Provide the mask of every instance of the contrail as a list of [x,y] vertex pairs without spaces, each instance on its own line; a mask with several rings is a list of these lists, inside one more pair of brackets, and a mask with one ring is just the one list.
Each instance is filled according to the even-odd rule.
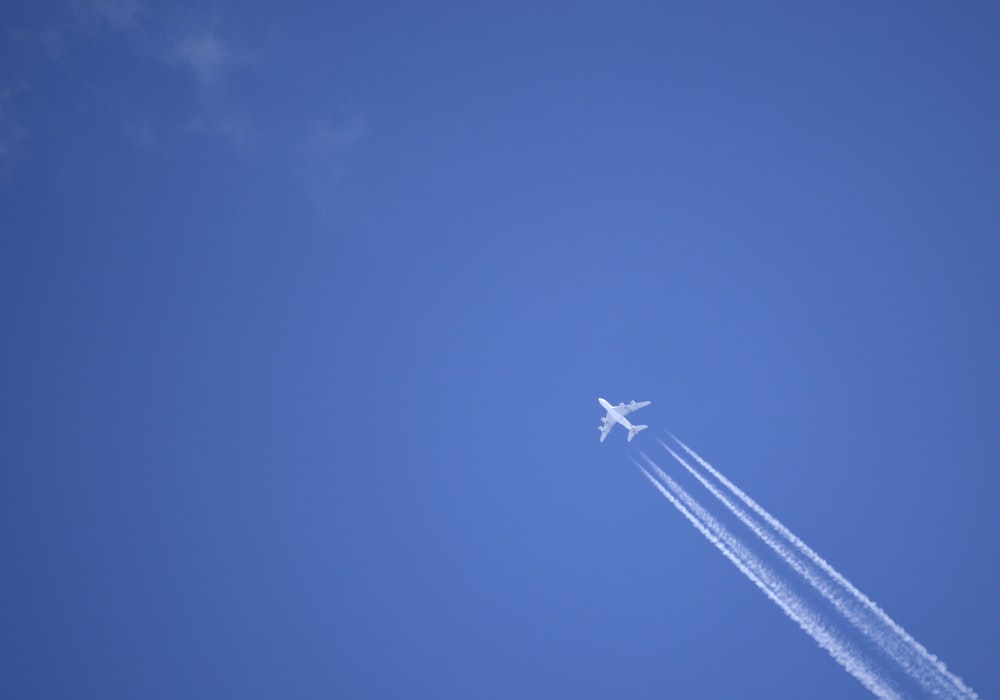
[[[893,641],[867,623],[855,621],[856,615],[846,613],[838,603],[827,594],[828,587],[819,585],[799,569],[783,547],[776,548],[760,530],[759,525],[755,527],[725,498],[699,476],[699,480],[736,515],[805,578],[856,626],[877,643],[915,679],[928,690],[940,696],[939,689],[950,695],[975,699],[979,696],[960,679],[949,671],[945,663],[932,654],[839,572],[766,510],[673,434],[668,432],[674,441],[732,493],[814,564],[829,576],[897,637]],[[691,472],[695,473],[680,457],[661,441],[662,445]],[[933,679],[928,678],[928,673],[933,674]]]
[[824,578],[818,575],[815,569],[807,564],[761,526],[761,524],[736,504],[690,465],[669,446],[657,438],[662,447],[748,528],[772,549],[788,565],[806,580],[818,592],[825,598],[852,624],[877,645],[904,669],[906,673],[919,682],[928,692],[940,697],[942,692],[949,696],[952,691],[939,676],[918,662],[914,663],[909,649],[857,606],[856,602],[845,599],[841,586],[832,585]]
[[903,697],[875,671],[858,651],[850,647],[837,635],[826,627],[821,617],[813,610],[734,536],[681,487],[662,471],[647,455],[640,453],[662,482],[658,481],[636,460],[636,465],[661,493],[673,505],[728,559],[790,618],[794,621],[843,667],[879,698],[895,699]]

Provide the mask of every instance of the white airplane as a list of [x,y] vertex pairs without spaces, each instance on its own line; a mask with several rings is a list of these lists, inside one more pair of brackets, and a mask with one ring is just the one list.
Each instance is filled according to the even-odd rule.
[[603,398],[598,398],[600,405],[607,410],[607,414],[602,420],[602,424],[599,428],[601,435],[600,441],[603,442],[616,423],[622,424],[629,432],[627,439],[630,443],[637,433],[647,428],[647,425],[633,425],[624,417],[630,413],[648,405],[652,401],[637,402],[633,400],[630,404],[619,403],[617,406],[613,406]]

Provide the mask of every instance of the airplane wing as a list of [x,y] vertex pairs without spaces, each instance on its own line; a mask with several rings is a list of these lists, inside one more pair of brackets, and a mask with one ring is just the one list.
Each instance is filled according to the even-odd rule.
[[598,428],[601,432],[600,442],[604,442],[607,436],[615,424],[615,421],[610,418],[610,412],[604,419],[603,424]]
[[651,404],[651,401],[636,402],[634,400],[627,404],[622,403],[614,407],[614,410],[623,417],[639,409]]

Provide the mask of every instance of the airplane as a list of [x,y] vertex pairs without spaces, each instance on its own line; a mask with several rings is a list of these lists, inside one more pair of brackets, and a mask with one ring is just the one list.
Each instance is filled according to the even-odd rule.
[[630,431],[627,439],[630,443],[637,433],[647,428],[647,425],[633,425],[624,417],[630,413],[648,405],[652,402],[650,401],[637,402],[633,400],[630,404],[619,403],[617,406],[613,406],[603,398],[598,398],[600,405],[607,410],[607,414],[602,420],[602,425],[598,427],[601,432],[600,442],[603,442],[616,423],[621,424]]

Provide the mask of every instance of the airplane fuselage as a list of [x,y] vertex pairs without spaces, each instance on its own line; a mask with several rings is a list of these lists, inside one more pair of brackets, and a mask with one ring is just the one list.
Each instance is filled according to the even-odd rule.
[[632,424],[622,415],[617,411],[615,406],[611,405],[609,402],[602,398],[598,398],[599,402],[604,409],[608,411],[609,417],[626,428],[631,431],[633,428]]

